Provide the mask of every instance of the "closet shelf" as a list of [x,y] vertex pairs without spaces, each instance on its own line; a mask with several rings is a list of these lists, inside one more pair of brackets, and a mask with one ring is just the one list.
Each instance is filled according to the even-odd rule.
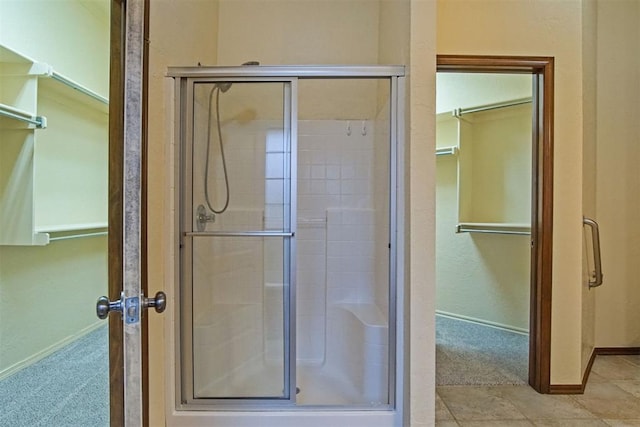
[[459,223],[456,227],[456,233],[469,232],[495,234],[531,235],[531,228],[530,224],[524,223]]

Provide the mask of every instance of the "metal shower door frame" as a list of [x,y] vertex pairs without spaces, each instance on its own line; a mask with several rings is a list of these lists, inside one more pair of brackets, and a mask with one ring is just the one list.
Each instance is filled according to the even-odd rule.
[[[213,83],[217,81],[246,82],[288,82],[291,88],[290,128],[291,154],[291,198],[290,211],[291,225],[289,315],[291,320],[295,320],[295,284],[296,279],[295,242],[297,199],[297,81],[303,79],[388,79],[390,90],[390,193],[389,198],[390,220],[389,299],[389,373],[388,380],[389,404],[385,407],[373,408],[363,405],[321,407],[325,411],[337,410],[361,411],[365,413],[393,411],[395,419],[402,420],[403,397],[403,385],[405,378],[403,349],[404,345],[404,252],[404,110],[405,66],[361,66],[339,65],[335,66],[255,66],[169,67],[167,75],[175,79],[175,117],[181,119],[176,128],[176,161],[182,163],[181,141],[192,118],[181,113],[188,109],[185,93],[194,87],[192,83],[205,81]],[[176,321],[174,325],[176,361],[175,372],[176,408],[180,414],[195,409],[202,411],[244,411],[249,410],[256,414],[275,406],[275,410],[285,411],[305,409],[309,406],[295,406],[295,393],[290,393],[290,400],[262,399],[225,400],[218,406],[208,399],[199,406],[196,402],[185,402],[182,387],[182,378],[186,373],[181,368],[180,322]],[[289,323],[289,391],[296,390],[296,352],[295,321]],[[190,216],[181,217],[183,199],[177,195],[176,221],[182,231],[184,224],[180,223]],[[176,193],[185,190],[181,182],[182,177],[176,176]],[[176,294],[175,311],[179,310],[180,302],[186,296]],[[177,267],[176,290],[179,286],[180,274]],[[181,314],[176,313],[174,319],[182,321]]]

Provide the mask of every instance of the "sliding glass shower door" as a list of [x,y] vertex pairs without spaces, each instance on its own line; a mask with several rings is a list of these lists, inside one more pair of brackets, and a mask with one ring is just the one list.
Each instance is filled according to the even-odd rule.
[[376,425],[397,425],[401,417],[402,369],[401,344],[402,295],[398,283],[403,274],[399,247],[403,248],[402,208],[401,127],[404,68],[391,66],[170,67],[169,74],[176,79],[176,190],[179,258],[175,286],[180,291],[174,309],[176,324],[176,419],[187,419],[194,409],[214,425],[259,425],[259,414],[269,411],[270,423],[292,410],[320,419],[335,411],[344,411],[344,421],[357,411],[363,425],[374,418]]
[[294,314],[291,253],[294,249],[295,199],[295,169],[292,165],[295,141],[291,132],[295,110],[291,97],[293,81],[251,79],[222,81],[210,79],[189,79],[184,88],[187,92],[184,118],[185,140],[182,156],[182,206],[181,243],[182,259],[189,262],[182,271],[182,301],[187,309],[182,312],[182,394],[184,403],[219,401],[227,405],[235,403],[294,403],[295,395],[291,318]]

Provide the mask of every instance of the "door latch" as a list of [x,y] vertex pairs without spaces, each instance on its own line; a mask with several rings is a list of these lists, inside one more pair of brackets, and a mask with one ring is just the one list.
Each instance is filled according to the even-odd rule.
[[96,313],[99,319],[106,319],[111,312],[120,312],[126,323],[130,324],[139,322],[141,310],[145,310],[148,308],[154,308],[157,313],[162,313],[166,307],[166,295],[163,291],[158,291],[153,298],[148,298],[141,294],[140,297],[132,297],[126,298],[122,292],[119,300],[111,301],[105,296],[101,296],[96,303]]

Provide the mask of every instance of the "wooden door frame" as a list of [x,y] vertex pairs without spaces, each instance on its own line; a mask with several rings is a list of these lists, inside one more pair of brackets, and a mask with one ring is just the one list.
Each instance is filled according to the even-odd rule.
[[[108,192],[108,296],[110,301],[118,300],[122,291],[123,275],[123,175],[124,147],[123,137],[124,129],[124,74],[122,70],[124,66],[125,16],[124,0],[112,0],[110,18],[110,74],[109,97],[109,141]],[[122,317],[113,315],[108,317],[109,327],[109,348],[110,426],[124,426],[124,370]]]
[[532,222],[531,237],[532,241],[530,285],[529,378],[529,384],[540,393],[550,393],[551,308],[552,284],[553,189],[553,125],[554,103],[554,57],[496,56],[460,55],[437,55],[437,72],[483,73],[515,73],[532,74],[534,79],[533,92],[534,108],[533,112],[532,159]]
[[[111,0],[110,13],[110,73],[109,96],[109,127],[108,240],[108,295],[111,302],[120,299],[123,286],[123,242],[124,220],[123,212],[124,164],[124,121],[125,81],[124,70],[126,27],[126,0]],[[125,425],[124,402],[124,385],[123,328],[121,316],[109,316],[109,348],[110,424],[113,427]],[[144,99],[142,109],[142,138],[141,227],[141,290],[144,295],[148,295],[147,267],[147,143],[148,58],[149,0],[144,0],[144,44],[143,89]],[[143,425],[148,426],[149,420],[148,377],[148,321],[146,316],[142,316],[142,361]]]

